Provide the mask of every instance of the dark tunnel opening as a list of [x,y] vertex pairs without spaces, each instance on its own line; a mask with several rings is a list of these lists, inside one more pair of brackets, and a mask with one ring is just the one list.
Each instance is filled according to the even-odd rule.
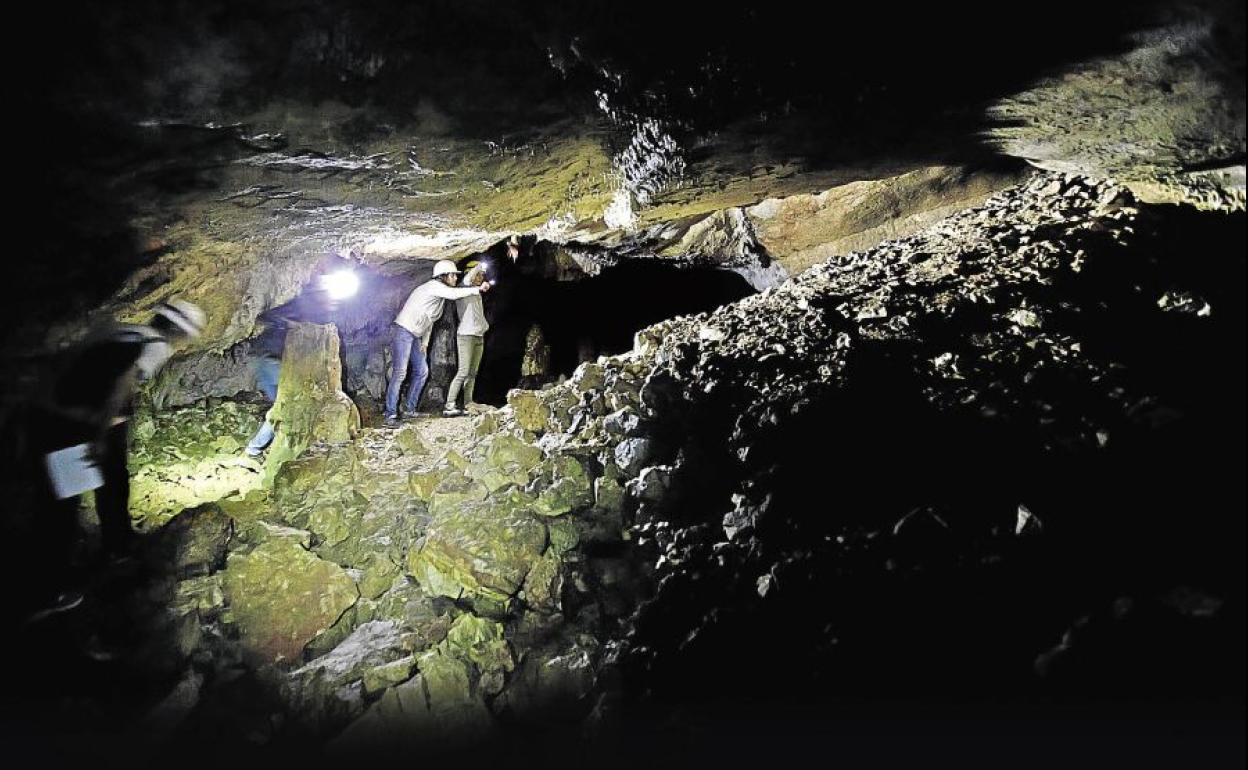
[[[682,267],[655,261],[635,261],[606,268],[597,276],[571,281],[560,281],[536,275],[512,265],[500,269],[499,281],[485,303],[490,324],[477,389],[479,402],[501,403],[511,387],[536,387],[570,373],[582,362],[631,349],[634,332],[666,318],[705,312],[754,293],[747,281],[736,273],[718,268]],[[534,328],[540,329],[540,343],[548,350],[545,360],[533,361]]]

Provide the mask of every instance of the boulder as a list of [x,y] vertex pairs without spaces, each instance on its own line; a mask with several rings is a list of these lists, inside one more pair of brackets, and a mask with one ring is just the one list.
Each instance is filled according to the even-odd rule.
[[542,461],[543,457],[541,450],[509,434],[498,434],[490,442],[486,452],[486,461],[489,466],[502,469],[513,466],[517,466],[527,472],[538,465]]
[[409,554],[409,571],[429,594],[469,600],[479,613],[500,617],[509,611],[514,597],[528,573],[540,557],[546,545],[546,527],[531,514],[531,499],[519,494],[497,495],[486,501],[439,506],[434,512],[422,546]]
[[628,491],[635,499],[645,502],[660,502],[668,495],[672,488],[672,469],[667,466],[652,466],[642,470],[639,476],[625,485]]
[[310,717],[322,724],[343,716],[351,717],[350,707],[356,700],[341,697],[341,689],[348,684],[364,678],[369,672],[403,658],[407,652],[403,649],[400,626],[393,622],[375,621],[363,623],[327,654],[289,673],[286,685],[286,695],[293,712],[305,718]]
[[466,613],[457,618],[441,646],[449,654],[474,664],[482,674],[501,674],[512,671],[516,664],[504,635],[503,624],[470,613]]
[[594,506],[601,511],[613,513],[622,510],[624,498],[624,491],[622,486],[614,479],[603,476],[594,481]]
[[345,571],[337,565],[320,559],[288,539],[273,539],[258,546],[247,555],[236,553],[229,555],[224,574],[223,587],[229,606],[229,619],[237,626],[245,655],[257,663],[287,663],[301,661],[305,645],[334,624],[357,601],[359,593],[355,583]]
[[243,527],[238,534],[238,540],[253,546],[259,545],[273,539],[281,539],[288,540],[306,549],[310,549],[312,542],[312,533],[304,530],[275,524],[262,520],[256,520]]
[[633,407],[625,407],[608,414],[603,421],[603,428],[606,432],[618,436],[636,436],[641,424],[641,418]]
[[432,598],[416,583],[404,577],[395,581],[391,588],[376,600],[375,616],[379,619],[389,619],[399,622],[405,631],[405,647],[417,651],[423,650],[441,642],[448,633],[453,621],[447,607],[440,607],[439,604],[450,605],[445,600]]
[[524,598],[526,603],[536,611],[549,614],[561,611],[562,573],[562,559],[552,548],[540,559],[527,576],[524,587]]
[[408,680],[415,674],[417,667],[416,657],[412,654],[364,671],[362,682],[365,694],[369,695],[379,692]]
[[538,478],[534,483],[534,491],[538,491],[537,498],[533,505],[533,511],[544,516],[558,516],[589,507],[594,503],[592,480],[581,462],[574,457],[565,455],[552,458],[544,462],[538,472]]
[[170,611],[174,614],[180,616],[192,611],[196,612],[199,618],[205,621],[213,619],[223,610],[225,599],[222,584],[222,575],[219,573],[181,581],[177,585],[175,597],[170,606]]
[[542,400],[536,391],[514,389],[507,393],[507,403],[513,410],[517,425],[524,430],[540,433],[545,431],[550,414],[550,409]]
[[412,425],[408,425],[396,433],[394,440],[395,445],[399,447],[403,454],[409,456],[422,454],[427,450],[421,440],[418,429]]
[[490,443],[483,462],[472,465],[466,471],[467,475],[479,481],[492,493],[510,485],[523,487],[529,482],[529,471],[540,462],[543,456],[541,450],[510,434],[497,434]]
[[489,490],[480,482],[456,472],[448,475],[440,482],[433,492],[430,498],[429,513],[436,518],[440,513],[457,509],[466,504],[484,501],[489,495]]
[[179,576],[206,575],[218,569],[224,564],[228,546],[234,532],[234,522],[218,505],[206,504],[182,512],[169,521],[160,531],[160,543],[164,556]]
[[603,366],[594,362],[586,362],[578,366],[571,379],[572,386],[581,393],[599,390],[605,385],[605,374]]
[[614,454],[615,463],[626,478],[636,476],[642,469],[648,465],[655,453],[655,444],[653,440],[642,438],[626,438],[615,447]]

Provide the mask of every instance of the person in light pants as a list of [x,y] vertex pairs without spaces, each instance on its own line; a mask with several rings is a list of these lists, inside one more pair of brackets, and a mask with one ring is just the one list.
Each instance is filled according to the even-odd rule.
[[[444,416],[452,417],[461,415],[477,406],[473,400],[475,381],[482,357],[485,333],[489,326],[485,318],[483,303],[480,293],[456,300],[456,307],[460,320],[457,332],[457,345],[458,367],[457,372],[449,387]],[[483,265],[478,264],[470,268],[463,282],[468,286],[480,286],[485,280],[485,271]],[[457,401],[462,388],[464,407],[460,408]]]
[[397,425],[399,418],[399,394],[405,379],[410,380],[404,415],[414,416],[428,376],[427,347],[433,326],[441,315],[446,300],[455,301],[487,291],[490,287],[489,281],[482,282],[480,286],[455,288],[460,273],[454,263],[443,259],[435,265],[432,278],[412,291],[395,319],[392,347],[391,374],[386,393],[384,422],[388,425]]

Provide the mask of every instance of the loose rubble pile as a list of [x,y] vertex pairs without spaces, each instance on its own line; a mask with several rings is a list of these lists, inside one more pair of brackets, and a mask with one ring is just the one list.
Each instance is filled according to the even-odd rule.
[[[1088,595],[1152,597],[1163,590],[1234,591],[1234,563],[1213,558],[1219,538],[1236,533],[1234,507],[1221,502],[1188,521],[1182,538],[1166,525],[1165,511],[1193,495],[1209,502],[1234,491],[1226,457],[1236,456],[1233,430],[1218,427],[1239,398],[1208,352],[1242,339],[1242,301],[1229,289],[1240,266],[1196,258],[1179,267],[1167,246],[1142,244],[1167,226],[1166,212],[1141,212],[1130,193],[1116,184],[1060,175],[1041,175],[914,236],[820,264],[780,287],[706,314],[663,322],[640,332],[632,353],[582,366],[570,383],[538,392],[513,391],[498,418],[502,430],[524,430],[547,457],[576,457],[590,476],[597,505],[630,525],[625,562],[643,585],[638,610],[612,631],[607,670],[619,667],[631,695],[819,698],[819,692],[916,692],[958,686],[965,692],[1084,687],[1086,680],[1037,682],[1040,656],[1082,612]],[[1157,678],[1147,662],[1157,648],[1141,634],[1130,649],[1098,650],[1096,660],[1122,678]],[[1186,649],[1196,650],[1216,621],[1170,606]],[[784,659],[788,674],[741,679],[732,675],[746,649],[751,657]],[[587,583],[611,584],[589,559]],[[1217,680],[1197,676],[1183,686],[1197,689]]]

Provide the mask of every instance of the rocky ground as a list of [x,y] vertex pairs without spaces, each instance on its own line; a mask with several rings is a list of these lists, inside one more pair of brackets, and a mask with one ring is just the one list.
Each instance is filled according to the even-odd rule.
[[[587,746],[623,762],[646,753],[636,734],[701,746],[688,736],[745,729],[774,702],[852,714],[868,702],[957,695],[971,705],[1126,701],[1146,694],[1160,710],[1234,702],[1243,668],[1242,458],[1244,367],[1215,353],[1243,348],[1243,215],[1213,221],[1141,205],[1123,186],[1043,172],[917,234],[821,263],[782,285],[710,313],[673,319],[639,332],[632,352],[581,365],[566,384],[509,394],[507,406],[472,418],[419,420],[398,430],[360,427],[334,392],[300,386],[310,401],[276,410],[321,427],[266,462],[265,484],[206,501],[236,473],[213,458],[246,438],[257,408],[220,401],[138,420],[137,456],[155,462],[192,417],[206,421],[164,471],[137,470],[152,523],[181,503],[199,503],[150,532],[142,571],[100,573],[86,612],[25,640],[36,646],[56,637],[104,654],[40,674],[38,716],[112,730],[157,762],[228,757],[422,755],[478,749],[543,752],[543,739],[556,742],[552,762],[575,763]],[[313,383],[318,367],[292,367]]]

